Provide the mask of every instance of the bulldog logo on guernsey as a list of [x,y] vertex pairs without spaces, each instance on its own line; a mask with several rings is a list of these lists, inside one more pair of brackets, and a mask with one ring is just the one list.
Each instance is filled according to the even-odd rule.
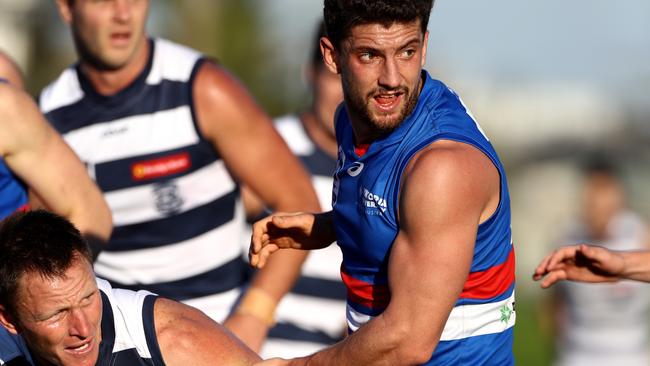
[[387,208],[387,204],[386,199],[375,194],[374,194],[365,188],[362,188],[363,204],[366,210],[366,214],[371,215],[379,215],[381,210],[381,213],[385,212]]
[[135,181],[139,181],[158,178],[183,172],[188,170],[191,166],[191,162],[189,154],[186,152],[183,153],[171,155],[156,159],[134,163],[131,167],[132,176]]

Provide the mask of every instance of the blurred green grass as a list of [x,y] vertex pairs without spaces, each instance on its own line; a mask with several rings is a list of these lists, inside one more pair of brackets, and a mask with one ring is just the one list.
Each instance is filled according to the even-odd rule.
[[550,366],[553,359],[553,341],[548,332],[543,329],[541,317],[539,315],[543,302],[530,298],[524,298],[518,296],[515,306],[517,317],[514,332],[514,352],[516,365],[525,366]]

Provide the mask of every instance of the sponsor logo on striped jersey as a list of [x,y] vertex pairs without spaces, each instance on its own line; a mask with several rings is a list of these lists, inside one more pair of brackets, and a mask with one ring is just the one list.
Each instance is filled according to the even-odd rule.
[[132,178],[136,181],[148,180],[171,175],[187,171],[191,168],[191,162],[189,154],[186,152],[172,155],[156,159],[138,162],[134,163],[131,168]]

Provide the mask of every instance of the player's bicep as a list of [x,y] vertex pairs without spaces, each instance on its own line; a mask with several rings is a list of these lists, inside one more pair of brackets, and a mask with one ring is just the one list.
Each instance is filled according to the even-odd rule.
[[197,365],[195,366],[220,364],[229,365],[250,365],[259,360],[258,356],[222,326],[214,321],[198,310],[187,305],[163,298],[158,298],[154,306],[154,319],[158,343],[164,360],[167,365]]
[[391,293],[391,308],[401,310],[411,328],[422,333],[430,344],[434,344],[440,337],[448,316],[463,288],[470,269],[479,221],[488,198],[485,190],[477,183],[482,177],[472,170],[476,168],[467,163],[463,152],[452,149],[422,154],[404,176],[400,199],[400,231],[393,246],[389,263],[389,274]]

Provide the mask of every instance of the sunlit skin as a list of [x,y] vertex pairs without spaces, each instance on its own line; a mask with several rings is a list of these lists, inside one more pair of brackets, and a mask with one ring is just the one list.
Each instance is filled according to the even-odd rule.
[[422,34],[419,20],[408,23],[394,23],[387,28],[381,24],[358,25],[352,28],[349,37],[341,42],[340,49],[336,49],[326,37],[320,41],[326,63],[330,69],[340,73],[343,85],[345,101],[352,121],[357,143],[367,143],[395,129],[412,111],[417,103],[422,84],[421,71],[426,59],[426,45],[429,33]]
[[101,335],[100,327],[102,310],[101,298],[91,266],[87,260],[77,257],[62,277],[47,278],[35,273],[27,273],[20,279],[17,297],[15,327],[14,332],[19,332],[24,339],[34,355],[42,363],[63,366],[94,366],[98,358]]
[[[102,77],[113,77],[127,83],[134,79],[147,62],[148,44],[145,32],[145,27],[149,6],[149,0],[57,0],[60,14],[64,20],[71,28],[76,47],[80,58],[82,69],[92,79]],[[98,90],[108,94],[114,90]],[[110,88],[116,90],[120,88]]]

